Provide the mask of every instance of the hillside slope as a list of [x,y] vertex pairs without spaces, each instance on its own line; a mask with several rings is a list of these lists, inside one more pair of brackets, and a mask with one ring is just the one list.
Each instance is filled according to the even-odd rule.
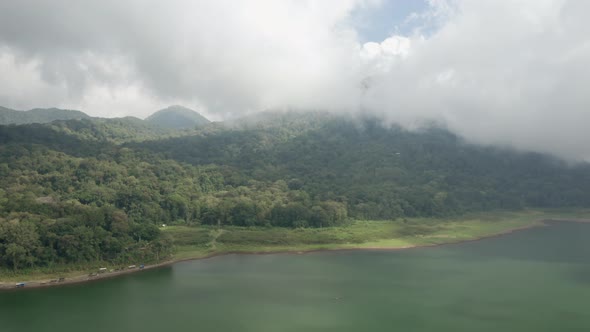
[[327,116],[319,117],[305,130],[295,116],[289,115],[275,122],[275,126],[269,123],[244,129],[221,130],[200,136],[189,136],[150,142],[134,146],[160,153],[169,158],[197,165],[226,165],[239,170],[244,177],[237,184],[245,183],[251,178],[260,181],[286,181],[290,187],[301,189],[315,198],[335,200],[346,202],[351,215],[361,218],[393,218],[401,216],[436,216],[493,209],[511,209],[529,207],[590,206],[590,167],[586,164],[570,165],[551,156],[470,144],[446,130],[438,128],[427,128],[417,131],[409,131],[399,127],[383,128],[375,119],[355,120]]
[[[305,227],[327,227],[347,224],[350,219],[393,219],[411,217],[450,217],[468,212],[533,207],[590,207],[590,166],[586,164],[571,165],[549,156],[468,144],[458,137],[440,128],[411,131],[396,127],[385,128],[373,119],[357,120],[321,114],[286,114],[266,117],[259,123],[249,123],[245,126],[215,125],[200,131],[184,132],[190,136],[172,137],[153,135],[142,120],[134,119],[72,120],[41,124],[0,126],[0,266],[16,270],[25,267],[105,261],[121,264],[133,260],[151,261],[171,251],[171,243],[155,225],[163,224]],[[414,224],[412,233],[421,234],[433,228]]]

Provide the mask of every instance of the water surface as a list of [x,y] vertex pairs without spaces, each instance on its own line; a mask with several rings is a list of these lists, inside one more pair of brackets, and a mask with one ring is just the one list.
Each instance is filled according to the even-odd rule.
[[204,260],[180,263],[169,267],[87,284],[0,293],[0,332],[44,331],[75,332],[82,331],[254,331],[258,332],[271,331],[495,331],[590,331],[590,224],[561,223],[548,227],[538,228],[480,241],[446,246],[398,251],[355,251],[325,252],[300,255],[231,255]]

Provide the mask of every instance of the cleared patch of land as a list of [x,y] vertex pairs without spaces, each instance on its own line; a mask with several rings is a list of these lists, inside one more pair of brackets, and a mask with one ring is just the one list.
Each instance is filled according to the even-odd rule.
[[[176,245],[176,253],[169,260],[145,267],[150,268],[170,264],[176,261],[201,258],[230,253],[250,253],[299,252],[321,250],[356,249],[399,249],[462,242],[508,233],[513,231],[532,227],[543,226],[545,220],[590,220],[590,210],[528,210],[515,212],[494,212],[469,215],[457,218],[441,219],[415,218],[392,221],[353,221],[344,226],[327,228],[302,228],[298,229],[280,228],[262,228],[195,226],[163,226],[162,231],[173,237]],[[87,275],[97,271],[99,267],[106,267],[113,270],[122,266],[112,266],[105,262],[96,262],[86,265],[58,266],[19,271],[18,275],[11,271],[0,271],[0,288],[13,288],[16,282],[27,281],[35,286],[61,284],[49,282],[60,277],[66,278],[64,283],[88,281],[130,272],[126,271],[113,272],[91,277]]]
[[252,253],[347,249],[397,249],[460,242],[496,235],[520,229],[543,225],[542,221],[555,218],[563,219],[590,218],[590,211],[547,211],[529,210],[516,212],[498,212],[470,215],[458,218],[440,219],[416,218],[392,221],[368,221],[358,220],[344,226],[318,229],[308,228],[299,229],[224,227],[223,233],[217,236],[212,247],[213,227],[168,226],[163,230],[174,238],[177,248],[176,259],[185,259],[206,257],[215,254],[234,252]]

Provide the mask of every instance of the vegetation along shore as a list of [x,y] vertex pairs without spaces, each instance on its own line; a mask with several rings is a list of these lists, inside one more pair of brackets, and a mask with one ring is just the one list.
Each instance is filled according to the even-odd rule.
[[464,242],[477,240],[546,225],[548,221],[565,221],[590,222],[590,211],[581,210],[571,211],[546,211],[530,210],[517,212],[496,212],[485,215],[481,214],[446,220],[440,219],[411,219],[395,221],[355,221],[345,226],[320,229],[297,229],[275,228],[271,229],[236,227],[219,228],[208,226],[195,227],[181,226],[163,226],[162,231],[172,237],[176,246],[175,252],[161,261],[144,265],[119,266],[107,265],[106,271],[100,271],[99,263],[80,268],[66,266],[59,267],[52,271],[41,269],[24,270],[19,273],[4,272],[1,274],[0,289],[8,289],[26,288],[48,287],[95,281],[166,266],[183,261],[208,258],[228,254],[304,253],[327,250],[396,250]]

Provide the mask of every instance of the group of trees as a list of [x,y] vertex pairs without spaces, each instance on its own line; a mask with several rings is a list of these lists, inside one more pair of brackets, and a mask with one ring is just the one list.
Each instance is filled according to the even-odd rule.
[[590,202],[590,168],[586,165],[571,166],[548,156],[470,145],[445,130],[433,128],[412,132],[399,128],[385,128],[371,120],[355,121],[316,114],[272,116],[270,120],[258,119],[243,126],[213,124],[197,132],[157,133],[131,120],[75,120],[19,126],[0,126],[0,265],[17,269],[27,266],[102,260],[117,262],[158,259],[171,251],[171,242],[160,233],[158,225],[175,223],[226,226],[328,227],[345,223],[349,218],[380,219],[420,216],[434,217],[456,215],[464,212],[528,207],[587,206]]
[[[0,218],[0,266],[6,266],[16,270],[23,267],[44,266],[51,266],[56,264],[104,261],[121,264],[132,261],[150,262],[155,261],[170,254],[172,247],[171,239],[161,235],[157,226],[153,224],[131,222],[125,213],[109,206],[100,207],[84,205],[74,201],[61,203],[47,202],[50,206],[32,210],[38,213],[18,212],[11,212]],[[41,209],[45,213],[39,213]]]

